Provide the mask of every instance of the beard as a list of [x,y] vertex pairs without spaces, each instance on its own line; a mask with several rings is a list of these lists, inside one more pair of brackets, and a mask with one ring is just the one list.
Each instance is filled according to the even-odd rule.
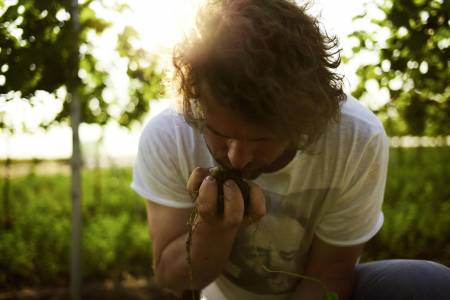
[[248,166],[245,167],[241,169],[236,169],[232,167],[230,162],[226,159],[222,159],[215,157],[215,155],[214,154],[210,152],[216,163],[221,167],[225,169],[233,170],[238,171],[238,172],[242,177],[243,178],[249,180],[253,180],[260,176],[263,172],[264,168],[261,168],[258,163],[258,167],[255,163],[252,163]]
[[260,176],[263,172],[267,165],[263,162],[258,163],[252,162],[247,166],[242,169],[234,169],[229,160],[223,155],[219,155],[213,152],[208,144],[205,139],[205,144],[207,147],[209,152],[213,158],[217,165],[225,169],[234,170],[238,171],[243,178],[249,180],[253,180]]
[[257,160],[249,162],[244,168],[238,169],[234,168],[229,160],[226,152],[220,151],[214,152],[211,148],[204,136],[204,141],[207,148],[209,152],[217,164],[223,168],[226,169],[238,171],[244,179],[250,180],[254,180],[264,173],[270,173],[275,171],[286,165],[295,155],[298,150],[294,147],[287,148],[272,161],[266,157],[261,157]]

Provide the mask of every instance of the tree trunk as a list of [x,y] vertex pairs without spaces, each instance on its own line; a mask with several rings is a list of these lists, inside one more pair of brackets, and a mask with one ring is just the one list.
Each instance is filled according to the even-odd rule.
[[71,68],[72,74],[71,81],[68,85],[71,98],[71,116],[72,138],[71,178],[72,219],[71,265],[70,293],[72,300],[77,300],[81,299],[81,230],[82,225],[81,210],[81,168],[82,160],[79,133],[79,127],[81,119],[81,108],[80,99],[78,95],[78,89],[79,83],[78,79],[79,61],[79,27],[78,0],[71,0],[71,6],[70,11],[72,24],[73,42],[73,48],[71,52]]

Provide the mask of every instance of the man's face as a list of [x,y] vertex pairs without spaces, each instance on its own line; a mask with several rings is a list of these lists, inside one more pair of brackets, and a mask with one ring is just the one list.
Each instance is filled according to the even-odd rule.
[[288,163],[295,154],[296,150],[287,140],[279,138],[269,131],[263,128],[248,123],[238,114],[220,105],[211,99],[202,102],[205,109],[205,125],[203,134],[207,145],[212,155],[218,163],[224,167],[238,169],[241,171],[243,177],[247,179],[254,179],[263,173],[276,171]]

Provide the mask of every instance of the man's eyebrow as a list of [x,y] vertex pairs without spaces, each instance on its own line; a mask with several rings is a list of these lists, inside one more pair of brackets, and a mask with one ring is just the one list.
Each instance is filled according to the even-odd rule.
[[233,138],[231,137],[221,133],[218,131],[212,128],[210,125],[206,124],[205,123],[205,127],[209,130],[215,134],[225,138]]

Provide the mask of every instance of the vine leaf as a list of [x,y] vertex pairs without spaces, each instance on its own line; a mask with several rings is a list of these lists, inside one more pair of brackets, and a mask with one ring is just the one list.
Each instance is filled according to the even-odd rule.
[[324,296],[323,295],[322,300],[337,300],[339,299],[338,295],[334,292],[326,292]]

